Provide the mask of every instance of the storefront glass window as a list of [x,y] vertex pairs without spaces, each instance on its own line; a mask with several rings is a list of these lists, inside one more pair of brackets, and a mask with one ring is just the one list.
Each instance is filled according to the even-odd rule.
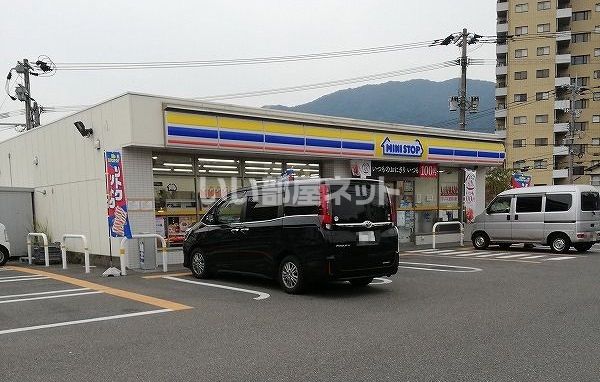
[[280,179],[282,172],[282,161],[255,160],[253,159],[249,159],[244,161],[244,186],[251,186],[257,182],[258,182],[270,179]]
[[318,178],[320,175],[320,168],[319,163],[302,162],[294,161],[285,162],[286,170],[292,170],[295,178]]
[[197,158],[197,171],[196,186],[198,201],[198,210],[199,218],[203,216],[214,203],[220,198],[242,186],[241,161],[237,159],[213,158],[203,156]]
[[415,209],[415,234],[432,233],[433,224],[437,221],[438,201],[438,183],[436,178],[415,178],[415,197],[414,201]]
[[459,200],[458,169],[446,168],[439,171],[439,210],[440,208],[439,217],[440,221],[451,221],[458,220],[459,216]]

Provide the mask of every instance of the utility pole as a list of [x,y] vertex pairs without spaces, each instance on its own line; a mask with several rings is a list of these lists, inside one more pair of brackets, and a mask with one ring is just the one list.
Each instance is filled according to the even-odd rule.
[[568,180],[569,184],[574,184],[574,156],[575,152],[574,147],[575,133],[577,132],[576,127],[576,120],[578,117],[578,112],[575,107],[576,102],[580,93],[589,89],[579,86],[578,77],[575,77],[575,82],[568,87],[570,94],[570,108],[569,112],[570,116],[569,129],[567,142],[568,144]]
[[467,57],[468,33],[466,28],[464,28],[461,35],[461,43],[462,53],[460,62],[461,66],[461,75],[459,95],[459,103],[460,109],[459,126],[460,130],[466,130],[466,121],[467,99]]
[[22,65],[24,69],[23,71],[25,88],[26,90],[25,96],[26,96],[25,102],[26,122],[26,130],[31,130],[33,127],[32,121],[30,87],[30,79],[29,81],[30,67],[27,59],[23,59]]

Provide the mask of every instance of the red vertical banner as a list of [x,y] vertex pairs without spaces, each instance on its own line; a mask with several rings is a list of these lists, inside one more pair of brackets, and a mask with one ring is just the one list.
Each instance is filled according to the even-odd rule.
[[107,211],[110,236],[115,237],[125,237],[132,238],[130,223],[129,225],[127,202],[125,191],[123,168],[121,157],[121,152],[105,152],[106,179],[107,201]]

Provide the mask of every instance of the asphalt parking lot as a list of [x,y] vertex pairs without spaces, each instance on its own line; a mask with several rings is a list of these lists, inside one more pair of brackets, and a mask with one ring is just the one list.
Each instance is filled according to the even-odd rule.
[[102,279],[100,268],[85,276],[81,267],[67,269],[23,266],[14,262],[0,269],[0,369],[2,381],[91,381],[120,380],[159,381],[170,380],[231,381],[336,380],[445,381],[596,380],[600,370],[598,272],[600,265],[599,247],[585,254],[553,255],[546,248],[474,251],[469,247],[403,252],[399,272],[393,277],[377,279],[367,288],[355,288],[346,283],[334,283],[301,296],[283,294],[274,282],[243,275],[222,275],[210,280],[198,280],[180,268],[166,274],[133,272],[127,277]]

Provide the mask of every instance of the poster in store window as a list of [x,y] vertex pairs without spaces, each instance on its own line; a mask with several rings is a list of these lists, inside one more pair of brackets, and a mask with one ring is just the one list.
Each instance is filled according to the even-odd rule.
[[123,169],[121,153],[116,150],[111,152],[105,152],[106,184],[107,208],[109,232],[111,237],[123,237],[132,238],[131,228],[128,217],[128,210],[125,189]]
[[466,218],[467,223],[472,223],[475,217],[474,208],[475,210],[476,196],[476,171],[472,170],[465,169],[465,176],[464,195],[465,201],[464,199]]

